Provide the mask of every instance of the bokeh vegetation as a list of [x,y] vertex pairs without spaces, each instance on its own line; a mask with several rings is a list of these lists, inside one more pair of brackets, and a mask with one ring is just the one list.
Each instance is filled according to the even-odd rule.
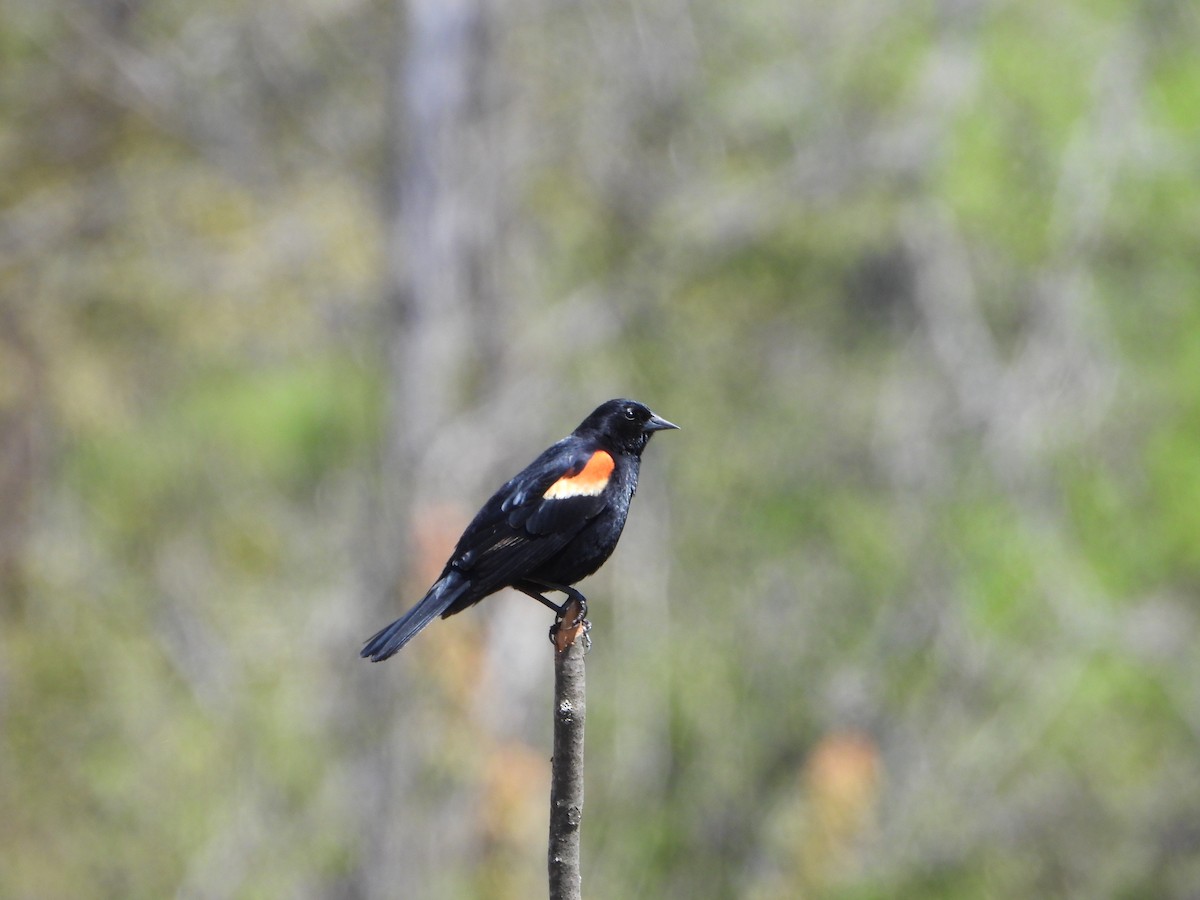
[[428,631],[396,661],[373,667],[356,659],[359,642],[417,598],[473,508],[506,476],[608,396],[633,395],[684,427],[650,447],[626,540],[608,568],[585,585],[593,606],[584,888],[594,898],[1193,897],[1200,882],[1200,276],[1200,11],[1177,0],[872,2],[454,3],[13,0],[0,30],[0,811],[0,897],[527,897],[543,893],[551,664],[544,609],[507,595]]

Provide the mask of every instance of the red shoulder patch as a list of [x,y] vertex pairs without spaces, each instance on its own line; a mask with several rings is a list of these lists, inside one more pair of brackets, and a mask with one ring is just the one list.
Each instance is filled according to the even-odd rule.
[[615,462],[612,456],[604,450],[597,450],[589,459],[582,469],[575,474],[562,477],[552,484],[543,494],[543,499],[564,499],[581,496],[597,496],[604,490],[615,467]]

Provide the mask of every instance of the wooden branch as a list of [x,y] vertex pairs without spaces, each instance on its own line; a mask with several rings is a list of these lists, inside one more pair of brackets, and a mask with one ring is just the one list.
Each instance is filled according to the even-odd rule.
[[572,600],[566,607],[565,614],[554,631],[555,661],[554,723],[548,862],[550,900],[581,900],[580,831],[584,793],[584,729],[586,710],[584,657],[587,643],[586,633],[587,625],[576,602]]

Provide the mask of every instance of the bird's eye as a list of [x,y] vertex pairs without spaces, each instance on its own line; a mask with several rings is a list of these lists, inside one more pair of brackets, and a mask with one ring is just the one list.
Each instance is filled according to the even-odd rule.
[[635,411],[633,407],[625,407],[624,412],[625,418],[631,420],[635,419],[636,415]]

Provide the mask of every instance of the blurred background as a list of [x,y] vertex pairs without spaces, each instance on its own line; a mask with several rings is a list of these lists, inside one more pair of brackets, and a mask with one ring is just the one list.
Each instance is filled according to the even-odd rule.
[[1200,898],[1200,9],[1185,0],[986,0],[805,2],[482,0],[8,0],[0,37],[0,893],[12,898],[526,898],[544,895],[552,666],[545,609],[509,593],[433,628],[383,666],[358,660],[360,642],[418,599],[468,518],[493,489],[605,398],[631,395],[684,427],[650,446],[626,538],[607,569],[583,585],[592,600],[584,880],[590,898]]

